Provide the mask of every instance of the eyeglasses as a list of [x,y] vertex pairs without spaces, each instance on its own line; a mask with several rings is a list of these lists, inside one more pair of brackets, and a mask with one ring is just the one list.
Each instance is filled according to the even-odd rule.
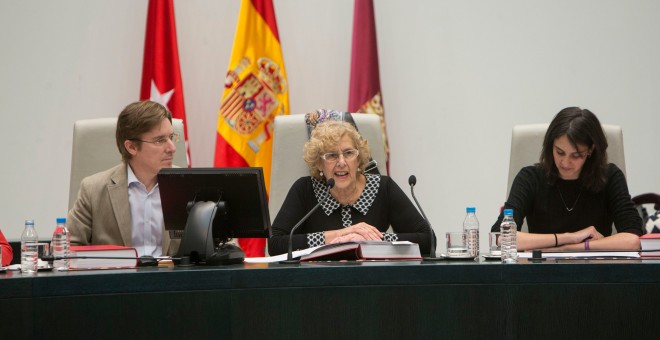
[[342,153],[333,152],[322,154],[321,157],[324,160],[328,162],[336,162],[339,160],[340,156],[343,156],[344,160],[349,161],[354,159],[359,155],[359,151],[356,149],[349,149],[341,152]]
[[165,144],[168,140],[173,142],[174,143],[178,142],[179,140],[179,134],[175,133],[173,133],[168,136],[160,137],[152,141],[148,141],[139,139],[129,139],[133,141],[138,141],[146,143],[150,143],[156,146],[161,146]]

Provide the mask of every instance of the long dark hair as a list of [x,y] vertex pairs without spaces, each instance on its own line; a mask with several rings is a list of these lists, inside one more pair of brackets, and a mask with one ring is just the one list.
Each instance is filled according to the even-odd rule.
[[608,165],[607,152],[608,143],[598,118],[589,110],[576,107],[569,107],[560,111],[551,122],[545,135],[542,152],[540,158],[540,165],[544,171],[550,184],[554,184],[558,177],[558,172],[553,155],[553,147],[555,139],[565,135],[573,147],[577,149],[577,144],[585,145],[593,149],[590,155],[586,159],[579,176],[583,187],[591,192],[600,192],[604,187],[607,180],[607,169]]

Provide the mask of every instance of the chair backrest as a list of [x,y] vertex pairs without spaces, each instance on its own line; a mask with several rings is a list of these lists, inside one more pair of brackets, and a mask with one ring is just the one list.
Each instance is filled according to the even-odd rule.
[[[513,181],[519,170],[526,166],[538,163],[542,148],[543,140],[549,124],[540,124],[518,125],[513,127],[512,134],[509,173],[507,189],[507,198]],[[623,134],[620,126],[603,124],[602,127],[605,133],[608,144],[608,161],[617,165],[623,171],[624,175],[626,174],[623,141]],[[523,231],[527,231],[526,221],[523,226]]]
[[[69,209],[71,209],[77,197],[80,183],[83,178],[98,172],[109,169],[121,162],[121,155],[117,149],[115,136],[117,121],[117,117],[111,118],[103,118],[79,120],[74,123],[71,166],[69,200]],[[177,150],[174,157],[174,164],[181,167],[187,167],[187,159],[185,150],[185,142],[183,138],[183,122],[179,119],[173,119],[173,125],[174,131],[182,137],[176,144]]]
[[[274,123],[272,161],[269,200],[269,209],[271,220],[275,218],[291,186],[298,178],[309,175],[308,168],[302,157],[303,144],[308,140],[307,127],[305,123],[304,114],[277,116]],[[386,174],[386,159],[381,129],[381,124],[379,116],[375,114],[361,114],[351,114],[361,135],[368,141],[372,157],[377,163],[380,174]]]

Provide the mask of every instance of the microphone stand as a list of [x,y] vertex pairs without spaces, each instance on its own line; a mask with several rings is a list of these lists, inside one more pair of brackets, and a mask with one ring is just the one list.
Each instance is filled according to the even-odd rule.
[[327,184],[328,193],[323,200],[319,202],[291,229],[289,237],[288,247],[288,251],[287,260],[280,261],[279,263],[284,264],[295,264],[300,263],[300,259],[293,259],[292,250],[292,241],[293,235],[300,225],[308,219],[310,215],[320,207],[322,203],[324,203],[327,199],[328,195],[330,195],[329,190],[334,186],[335,182],[333,178],[332,178],[327,181],[326,186]]
[[424,219],[429,226],[430,230],[430,249],[429,256],[423,257],[423,261],[431,262],[434,261],[440,261],[445,259],[441,257],[436,257],[436,239],[434,231],[429,221],[415,196],[414,191],[414,187],[416,183],[416,178],[413,174],[409,178],[409,183],[411,191],[412,196],[414,201],[421,213]]

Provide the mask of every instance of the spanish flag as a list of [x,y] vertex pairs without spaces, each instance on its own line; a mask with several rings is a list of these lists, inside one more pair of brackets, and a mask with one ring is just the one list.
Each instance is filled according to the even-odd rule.
[[350,112],[373,113],[378,114],[381,120],[382,135],[387,159],[387,167],[389,171],[389,148],[386,133],[384,111],[382,100],[379,73],[379,66],[373,0],[354,0],[354,12],[350,79],[348,108]]
[[[269,191],[271,163],[273,125],[275,116],[289,113],[289,106],[287,80],[272,0],[242,0],[234,41],[218,117],[216,145],[214,163],[214,167],[262,167],[267,191]],[[239,244],[248,257],[264,256],[266,239],[240,239]]]

